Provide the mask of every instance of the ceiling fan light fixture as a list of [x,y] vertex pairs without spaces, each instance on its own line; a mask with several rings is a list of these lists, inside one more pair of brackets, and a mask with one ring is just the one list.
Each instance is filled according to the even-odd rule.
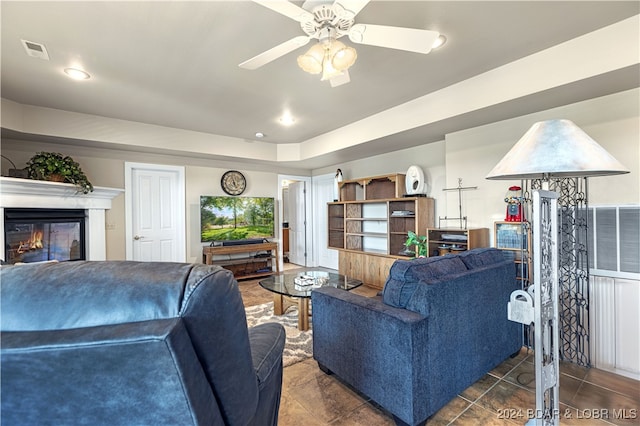
[[308,50],[305,54],[301,55],[297,58],[297,62],[300,68],[306,72],[313,74],[320,74],[323,70],[323,63],[325,55],[325,50],[323,46],[319,43],[317,43]]
[[323,64],[323,69],[322,74],[321,81],[325,81],[341,75],[343,74],[343,71],[340,71],[336,69],[331,65],[331,61],[327,60],[325,60]]
[[336,48],[332,47],[337,45],[337,43],[341,43],[334,40],[331,44],[328,44],[325,50],[325,54],[324,59],[322,63],[322,74],[321,81],[326,81],[338,76],[342,75],[343,71],[336,69],[332,64],[334,54]]
[[440,47],[447,39],[437,31],[405,27],[356,23],[356,16],[372,0],[311,0],[295,2],[282,0],[278,1],[253,0],[259,4],[299,23],[302,30],[306,35],[294,37],[238,65],[246,69],[256,69],[316,39],[319,43],[311,47],[305,54],[298,56],[297,61],[300,68],[311,74],[322,74],[321,80],[330,80],[332,87],[350,82],[349,69],[357,60],[357,51],[353,48],[336,40],[346,35],[354,43],[418,53],[427,54],[433,49]]
[[357,53],[355,49],[351,46],[347,46],[343,43],[339,41],[335,41],[332,46],[330,50],[331,66],[335,69],[341,72],[346,70],[352,66],[355,62],[357,58]]

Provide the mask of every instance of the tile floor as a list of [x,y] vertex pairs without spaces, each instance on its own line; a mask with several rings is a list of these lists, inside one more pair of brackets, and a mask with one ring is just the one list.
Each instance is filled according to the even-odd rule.
[[[370,426],[394,425],[391,416],[366,397],[360,394],[334,376],[328,376],[321,372],[312,358],[284,369],[283,387],[279,417],[279,426],[362,425]],[[427,421],[427,425],[524,425],[535,408],[535,382],[534,355],[523,349],[517,357],[505,361],[451,401]],[[593,368],[589,369],[568,363],[561,363],[560,396],[561,425],[640,425],[640,382],[621,376]],[[251,306],[272,301],[272,294],[260,287],[257,280],[246,280],[239,283],[245,305]],[[353,291],[366,296],[373,296],[378,290],[363,286]],[[285,269],[291,269],[291,265],[287,264]]]

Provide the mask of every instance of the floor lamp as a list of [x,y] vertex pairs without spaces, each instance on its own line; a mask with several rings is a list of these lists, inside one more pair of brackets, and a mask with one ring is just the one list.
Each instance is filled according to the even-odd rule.
[[513,292],[522,297],[518,303],[509,303],[508,314],[510,319],[529,325],[532,321],[535,325],[534,345],[536,384],[536,408],[527,425],[559,425],[559,358],[558,263],[557,194],[544,185],[550,178],[591,177],[630,173],[627,169],[570,120],[549,120],[535,123],[485,178],[499,180],[511,180],[542,179],[543,189],[533,191],[533,217],[532,221],[533,243],[533,283],[528,297],[523,291]]

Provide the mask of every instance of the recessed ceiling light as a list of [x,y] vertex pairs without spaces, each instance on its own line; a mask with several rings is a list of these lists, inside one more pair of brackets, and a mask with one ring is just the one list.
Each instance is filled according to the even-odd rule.
[[265,137],[265,134],[261,132],[256,132],[255,135],[256,138],[261,138]]
[[288,112],[286,112],[280,117],[279,121],[284,125],[287,126],[292,125],[295,121],[295,120],[292,115]]
[[90,75],[86,72],[82,70],[75,68],[65,68],[64,71],[70,78],[77,80],[85,80],[90,78]]
[[445,36],[441,34],[438,37],[434,42],[432,46],[432,49],[436,49],[440,47],[445,44],[447,40]]

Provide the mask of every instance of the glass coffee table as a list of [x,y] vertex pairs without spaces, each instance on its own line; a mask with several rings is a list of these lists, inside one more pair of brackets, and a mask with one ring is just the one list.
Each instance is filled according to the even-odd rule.
[[[307,270],[295,272],[285,273],[270,276],[259,281],[260,286],[274,293],[274,315],[283,315],[286,309],[290,306],[297,304],[298,308],[298,329],[304,331],[309,329],[309,303],[313,289],[329,286],[349,291],[362,285],[362,281],[335,273],[317,270]],[[288,298],[297,299],[297,302],[290,303],[285,307]]]

